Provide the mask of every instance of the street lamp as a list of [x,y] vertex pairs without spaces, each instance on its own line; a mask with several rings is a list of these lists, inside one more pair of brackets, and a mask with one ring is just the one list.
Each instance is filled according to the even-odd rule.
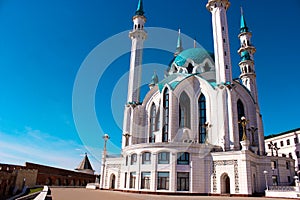
[[266,189],[268,190],[268,186],[267,177],[268,171],[264,170],[263,172],[265,176]]
[[249,121],[250,120],[248,120],[243,116],[242,116],[240,121],[239,122],[241,125],[243,129],[243,132],[242,141],[246,141],[247,139],[246,131],[246,127]]
[[106,144],[108,140],[109,139],[110,139],[109,135],[108,134],[104,134],[104,136],[102,137],[104,140],[104,151],[106,151]]
[[107,151],[106,150],[106,144],[107,142],[110,138],[108,134],[104,134],[104,136],[102,137],[104,140],[104,146],[102,154],[102,165],[101,176],[100,189],[103,189],[104,177],[105,168],[106,156]]

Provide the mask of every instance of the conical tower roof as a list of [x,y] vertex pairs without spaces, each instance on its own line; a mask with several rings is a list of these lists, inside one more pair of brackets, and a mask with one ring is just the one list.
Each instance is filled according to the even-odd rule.
[[75,170],[80,170],[78,171],[85,170],[90,170],[94,171],[88,158],[87,153],[86,153],[84,157],[84,158],[79,165]]

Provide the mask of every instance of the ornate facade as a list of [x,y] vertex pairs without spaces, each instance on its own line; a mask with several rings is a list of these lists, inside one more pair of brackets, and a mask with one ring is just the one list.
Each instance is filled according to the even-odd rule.
[[[144,27],[146,20],[143,9],[143,2],[140,0],[137,10],[133,18],[134,28],[129,34],[132,42],[127,104],[124,113],[122,148],[122,157],[110,158],[104,150],[102,161],[102,177],[100,187],[108,189],[112,188],[129,191],[175,193],[220,194],[226,193],[234,195],[250,195],[263,192],[266,187],[266,180],[271,183],[271,176],[265,177],[263,171],[271,171],[271,157],[265,156],[264,135],[261,115],[257,96],[256,77],[253,56],[256,50],[251,41],[252,35],[247,26],[243,13],[241,19],[241,28],[238,36],[241,42],[241,46],[238,52],[241,56],[240,68],[241,72],[239,79],[232,79],[232,70],[226,13],[230,5],[229,0],[208,0],[206,7],[212,15],[212,22],[214,45],[214,54],[208,52],[202,48],[195,48],[183,50],[179,33],[177,48],[164,80],[159,81],[155,73],[149,86],[150,90],[141,103],[140,98],[140,86],[143,49],[143,42],[148,37]],[[280,176],[277,183],[288,184],[287,177],[293,175],[291,170],[279,165]],[[284,162],[289,162],[293,165],[292,159],[286,158],[280,158]]]

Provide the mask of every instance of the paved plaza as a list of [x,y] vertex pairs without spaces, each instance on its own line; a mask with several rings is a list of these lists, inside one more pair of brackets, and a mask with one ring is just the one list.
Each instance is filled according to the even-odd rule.
[[213,200],[224,200],[228,199],[239,200],[270,200],[275,198],[250,197],[231,197],[223,196],[219,197],[215,196],[176,196],[158,195],[140,194],[120,192],[115,191],[97,190],[90,190],[83,188],[51,188],[52,200],[109,200],[180,200],[184,199],[185,200],[204,200],[208,199]]

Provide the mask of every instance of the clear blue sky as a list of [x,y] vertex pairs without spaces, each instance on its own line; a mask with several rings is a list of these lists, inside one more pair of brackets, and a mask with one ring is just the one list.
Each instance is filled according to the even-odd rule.
[[[0,163],[23,164],[27,161],[71,169],[77,167],[84,152],[88,152],[95,170],[99,172],[103,133],[109,133],[111,137],[109,145],[113,153],[117,153],[121,143],[121,132],[123,109],[126,99],[126,84],[122,87],[123,93],[112,94],[119,80],[126,80],[126,74],[129,68],[129,53],[122,55],[106,68],[99,81],[95,97],[95,110],[101,131],[97,133],[85,133],[79,132],[74,121],[72,108],[74,83],[79,70],[89,53],[102,42],[119,33],[131,29],[132,24],[131,20],[137,5],[137,0],[118,0],[114,1],[92,0],[87,1],[59,0],[46,1],[30,0],[0,0]],[[257,50],[255,60],[260,104],[266,135],[281,132],[300,127],[299,84],[300,65],[298,60],[300,43],[299,36],[300,2],[296,0],[278,1],[262,0],[231,0],[232,5],[228,11],[228,20],[234,78],[239,76],[239,57],[236,52],[239,47],[238,35],[240,18],[240,6],[243,6],[247,23],[253,34],[252,40]],[[210,13],[205,8],[206,0],[191,0],[187,1],[171,0],[144,0],[144,7],[148,27],[160,27],[176,30],[180,27],[183,33],[197,40],[207,51],[213,51]],[[158,50],[146,50],[144,54],[144,64],[153,63],[167,65],[172,58],[172,53]],[[111,45],[103,52],[103,56],[118,49],[118,45]],[[130,41],[128,37],[124,43],[130,51]],[[142,78],[150,81],[151,72]],[[191,48],[192,44],[183,43],[184,48]],[[93,134],[88,139],[83,139],[85,134]],[[174,51],[176,47],[176,34],[174,34]],[[98,58],[100,68],[102,59],[101,54]],[[80,108],[85,111],[85,105]],[[161,79],[163,73],[159,72]]]

